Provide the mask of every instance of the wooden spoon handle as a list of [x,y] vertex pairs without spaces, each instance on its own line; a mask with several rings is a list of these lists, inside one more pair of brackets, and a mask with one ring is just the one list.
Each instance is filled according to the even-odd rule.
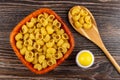
[[120,67],[116,60],[115,60],[109,52],[105,47],[105,46],[101,47],[100,47],[108,58],[117,70],[120,74]]

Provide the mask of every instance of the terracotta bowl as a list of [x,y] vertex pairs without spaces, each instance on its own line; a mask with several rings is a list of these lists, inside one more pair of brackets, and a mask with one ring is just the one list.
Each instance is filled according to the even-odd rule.
[[[65,61],[66,57],[67,59],[68,57],[71,53],[73,51],[74,45],[74,39],[71,32],[70,31],[67,26],[63,21],[55,12],[48,8],[41,8],[37,10],[32,13],[19,22],[12,31],[10,35],[10,43],[13,49],[17,56],[26,67],[27,67],[33,72],[37,74],[43,74],[52,70],[64,61]],[[55,17],[57,19],[61,22],[62,26],[62,27],[68,35],[69,37],[70,48],[66,53],[61,59],[57,60],[57,63],[51,66],[46,68],[39,71],[38,70],[33,68],[33,64],[30,63],[25,60],[23,55],[21,55],[19,49],[17,49],[16,44],[15,35],[21,30],[22,24],[23,26],[26,22],[31,21],[29,20],[33,17],[36,17],[40,14],[42,13],[45,12],[49,14],[53,14]]]

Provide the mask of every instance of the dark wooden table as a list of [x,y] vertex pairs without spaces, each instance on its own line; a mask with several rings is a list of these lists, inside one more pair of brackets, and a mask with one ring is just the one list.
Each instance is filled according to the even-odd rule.
[[[82,5],[87,7],[93,14],[96,20],[100,34],[104,43],[111,54],[117,61],[120,65],[120,0],[86,0],[56,1],[49,1],[29,0],[0,0],[0,80],[120,80],[120,75],[116,70],[111,63],[106,57],[102,51],[94,44],[93,43],[82,36],[73,29],[68,20],[67,14],[69,10],[72,6],[78,5]],[[20,61],[15,54],[13,50],[10,45],[9,38],[10,33],[15,26],[20,21],[29,14],[34,11],[42,7],[46,7],[50,8],[56,12],[57,14],[61,16],[65,23],[66,23],[73,34],[75,39],[75,47],[72,53],[66,61],[65,61],[59,66],[50,72],[46,74],[42,75],[37,75],[28,70]],[[75,62],[75,57],[78,51],[83,50],[83,49],[87,49],[93,52],[93,53],[95,57],[95,62],[93,66],[88,69],[83,69],[78,67]]]

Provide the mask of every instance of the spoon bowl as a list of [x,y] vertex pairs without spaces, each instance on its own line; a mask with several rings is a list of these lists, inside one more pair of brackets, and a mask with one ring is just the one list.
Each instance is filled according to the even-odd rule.
[[[68,15],[69,21],[73,28],[79,33],[94,43],[102,50],[111,62],[117,70],[120,74],[120,67],[116,61],[109,52],[106,48],[100,36],[97,26],[96,22],[92,14],[86,7],[82,6],[75,6],[73,7],[69,10]],[[91,21],[91,28],[87,29],[86,29],[82,27],[78,28],[74,25],[73,14],[72,16],[71,11],[75,8],[82,9],[88,12],[89,17],[90,15]]]

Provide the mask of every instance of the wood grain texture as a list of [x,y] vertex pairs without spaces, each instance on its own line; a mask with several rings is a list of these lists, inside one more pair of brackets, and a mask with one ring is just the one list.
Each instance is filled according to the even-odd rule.
[[[1,0],[0,3],[0,80],[120,80],[120,76],[117,72],[113,66],[105,56],[103,52],[94,44],[82,36],[73,29],[68,20],[67,14],[70,8],[75,5],[79,5],[86,6],[93,14],[96,20],[100,34],[104,43],[109,51],[117,61],[120,65],[120,38],[120,1],[118,0],[86,0],[62,1],[49,1],[40,0],[42,1],[36,0],[9,0]],[[29,71],[19,60],[13,51],[10,45],[9,41],[9,37],[10,33],[15,26],[20,21],[29,14],[34,11],[42,7],[46,7],[50,8],[56,12],[63,20],[68,26],[71,31],[72,32],[75,39],[75,47],[72,53],[68,59],[59,66],[52,71],[46,74],[42,75],[37,75]],[[95,62],[94,64],[91,68],[87,69],[78,68],[75,62],[75,57],[78,51],[85,49],[92,51],[95,56]]]

